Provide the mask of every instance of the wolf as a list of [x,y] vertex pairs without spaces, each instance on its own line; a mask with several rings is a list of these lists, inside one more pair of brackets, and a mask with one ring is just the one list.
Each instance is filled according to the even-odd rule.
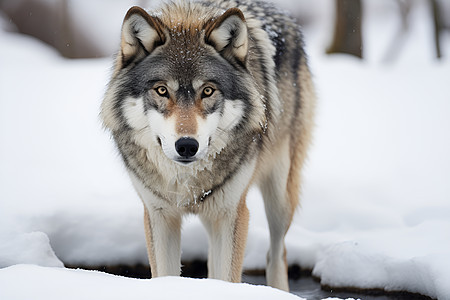
[[240,283],[248,228],[249,214],[246,204],[246,194],[252,184],[258,185],[262,193],[270,232],[270,246],[267,256],[266,278],[269,285],[284,290],[289,290],[284,239],[299,202],[301,171],[311,139],[314,122],[315,92],[304,48],[302,34],[294,19],[271,4],[259,1],[226,0],[189,2],[182,0],[163,4],[156,10],[149,12],[139,7],[129,8],[122,25],[120,49],[115,59],[112,75],[101,106],[101,116],[104,125],[110,132],[133,184],[144,205],[144,221],[148,254],[152,276],[180,275],[181,269],[180,237],[183,215],[196,213],[207,230],[209,244],[207,277]]

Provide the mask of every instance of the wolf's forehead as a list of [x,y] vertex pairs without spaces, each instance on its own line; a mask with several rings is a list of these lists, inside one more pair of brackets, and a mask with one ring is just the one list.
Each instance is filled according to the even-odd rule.
[[170,55],[172,61],[188,65],[207,54],[207,50],[204,37],[205,31],[204,27],[208,20],[215,14],[205,9],[205,7],[193,4],[191,5],[175,5],[167,6],[163,12],[162,17],[162,22],[164,23],[167,30],[168,43],[166,49],[168,55]]
[[169,57],[169,59],[175,63],[182,64],[184,68],[197,62],[201,58],[207,55],[207,51],[206,46],[204,42],[200,33],[196,33],[192,34],[189,32],[186,31],[182,32],[171,32],[168,44],[166,48],[166,53]]
[[178,82],[178,85],[192,85],[196,89],[203,84],[199,82],[211,79],[210,76],[217,76],[217,72],[220,68],[221,63],[214,58],[214,54],[212,54],[206,49],[205,45],[195,45],[196,41],[189,42],[178,38],[170,41],[164,51],[166,65],[163,67],[174,80]]

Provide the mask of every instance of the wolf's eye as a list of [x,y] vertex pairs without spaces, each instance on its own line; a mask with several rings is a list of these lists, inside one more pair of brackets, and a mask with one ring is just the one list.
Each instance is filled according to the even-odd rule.
[[202,92],[202,93],[201,97],[204,98],[209,97],[213,94],[215,90],[213,88],[209,87],[205,87]]
[[168,96],[168,92],[167,88],[163,86],[160,86],[155,89],[155,90],[159,96],[166,97]]

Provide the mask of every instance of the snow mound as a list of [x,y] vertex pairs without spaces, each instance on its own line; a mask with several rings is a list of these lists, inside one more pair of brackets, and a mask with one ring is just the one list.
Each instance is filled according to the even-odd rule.
[[32,233],[16,234],[12,234],[0,233],[0,268],[10,266],[16,264],[34,264],[42,266],[57,267],[64,267],[63,263],[58,259],[50,245],[48,236],[42,232],[30,232]]
[[244,299],[266,300],[275,299],[279,300],[302,299],[292,294],[265,286],[257,286],[246,284],[237,284],[211,279],[194,279],[178,277],[164,277],[146,280],[121,277],[94,271],[64,269],[43,267],[31,265],[17,265],[0,270],[0,299],[21,300],[35,299],[33,300],[63,299],[68,300],[95,299],[99,300],[103,299],[114,300],[131,299],[135,300],[144,299],[185,299],[208,300],[213,299],[217,300]]

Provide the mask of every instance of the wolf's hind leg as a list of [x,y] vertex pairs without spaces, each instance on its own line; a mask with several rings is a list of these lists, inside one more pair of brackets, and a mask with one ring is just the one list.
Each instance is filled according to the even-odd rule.
[[285,236],[288,230],[298,203],[299,175],[299,170],[294,162],[295,158],[291,159],[289,144],[289,140],[286,140],[275,156],[272,170],[264,177],[260,180],[259,185],[261,191],[263,195],[266,214],[270,232],[270,246],[267,257],[266,278],[268,285],[280,289],[289,291],[288,277],[287,273],[288,269],[286,258],[286,251],[284,241]]

